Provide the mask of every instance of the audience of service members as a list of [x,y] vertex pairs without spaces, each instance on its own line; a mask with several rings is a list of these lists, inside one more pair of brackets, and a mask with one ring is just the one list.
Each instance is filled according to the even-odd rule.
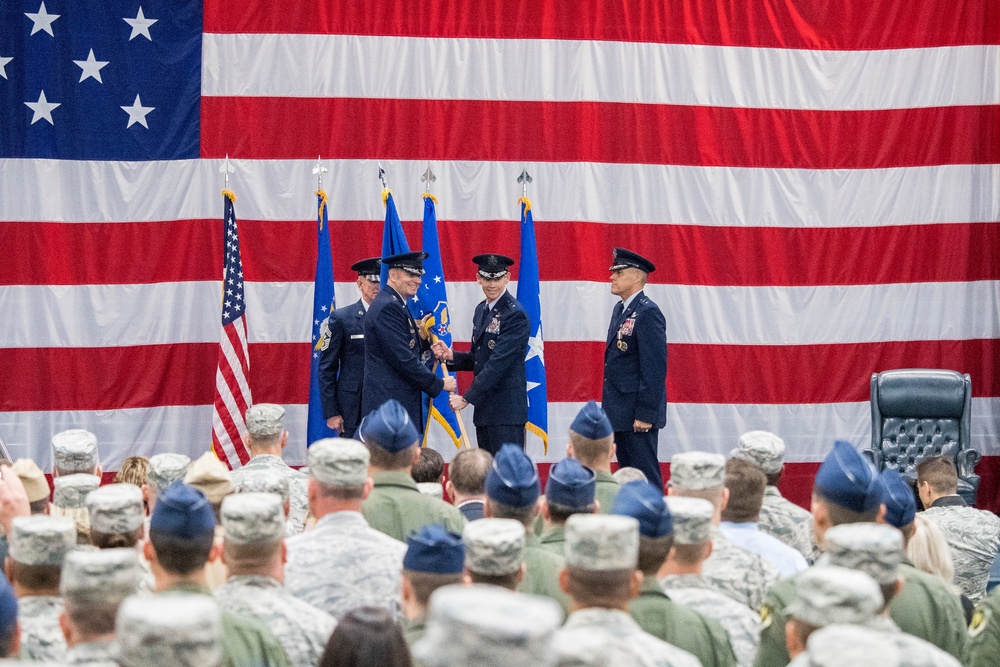
[[[290,468],[281,455],[288,442],[284,407],[255,404],[245,414],[250,462],[232,472],[209,451],[194,461],[177,452],[125,459],[111,484],[102,486],[98,440],[84,429],[52,436],[53,484],[31,459],[0,463],[0,544],[6,577],[0,579],[0,656],[51,665],[238,667],[311,666],[465,667],[469,665],[655,667],[858,667],[995,667],[1000,664],[1000,591],[986,591],[1000,542],[1000,517],[965,505],[951,458],[929,458],[918,464],[915,487],[890,468],[878,474],[849,443],[836,442],[817,471],[808,511],[784,498],[778,488],[786,454],[783,439],[765,430],[736,434],[730,455],[693,451],[674,453],[665,486],[657,459],[657,433],[665,424],[666,339],[663,314],[642,291],[653,263],[621,247],[614,251],[610,291],[619,298],[608,328],[602,402],[585,404],[562,437],[567,456],[550,467],[545,485],[524,447],[527,317],[508,290],[510,258],[491,253],[473,257],[485,298],[476,308],[469,353],[432,342],[405,305],[421,284],[423,252],[355,262],[360,301],[331,313],[320,362],[323,417],[342,436],[312,443],[304,470]],[[455,411],[473,405],[478,448],[460,450],[447,468],[440,453],[422,446],[422,395],[446,392]],[[474,377],[461,395],[454,376],[438,377],[429,368],[434,357]],[[387,285],[379,282],[380,262],[389,267]]]

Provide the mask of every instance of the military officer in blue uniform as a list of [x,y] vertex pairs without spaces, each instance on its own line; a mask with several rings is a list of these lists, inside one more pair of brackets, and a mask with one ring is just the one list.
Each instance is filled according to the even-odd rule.
[[380,290],[364,318],[365,362],[361,412],[365,416],[390,399],[397,399],[403,406],[420,433],[423,429],[422,392],[435,398],[442,390],[452,392],[457,388],[455,377],[439,378],[430,369],[426,362],[431,358],[430,349],[419,324],[412,318],[405,301],[414,297],[422,281],[423,260],[427,258],[427,253],[416,251],[381,258],[382,263],[389,268],[387,284]]
[[524,448],[527,410],[525,363],[530,327],[524,307],[506,290],[509,279],[509,268],[514,262],[510,257],[494,254],[481,254],[472,258],[478,267],[477,278],[486,298],[477,305],[474,316],[471,352],[454,352],[439,341],[434,347],[435,355],[448,361],[449,369],[474,372],[474,380],[463,395],[453,395],[450,400],[452,409],[460,410],[471,403],[475,406],[474,417],[478,446],[495,455],[503,444],[515,444]]
[[608,416],[613,427],[619,465],[640,468],[651,483],[662,489],[662,480],[657,453],[658,431],[666,425],[666,380],[667,357],[665,319],[658,306],[645,295],[643,290],[649,274],[655,270],[655,264],[635,253],[621,248],[615,248],[611,273],[611,292],[622,299],[614,308],[608,332],[604,363],[602,407]]
[[365,365],[363,319],[379,290],[380,258],[361,259],[350,267],[358,273],[357,284],[362,297],[351,305],[332,311],[328,320],[319,363],[319,385],[323,414],[329,428],[340,431],[342,437],[352,438],[361,418],[361,394]]

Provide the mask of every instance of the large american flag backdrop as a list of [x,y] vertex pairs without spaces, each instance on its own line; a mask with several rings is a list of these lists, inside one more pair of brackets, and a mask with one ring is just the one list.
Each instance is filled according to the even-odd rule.
[[289,463],[304,464],[315,240],[315,158],[325,160],[338,305],[356,300],[349,265],[380,250],[383,214],[376,160],[384,165],[412,247],[420,247],[421,175],[429,164],[437,175],[439,234],[457,341],[469,341],[473,308],[481,297],[470,256],[482,251],[519,255],[518,174],[527,167],[538,241],[551,445],[547,456],[532,435],[528,450],[544,462],[563,456],[568,424],[583,401],[601,398],[603,341],[614,300],[606,284],[612,246],[629,246],[658,264],[647,291],[667,314],[669,343],[668,422],[660,437],[660,458],[692,448],[728,453],[741,431],[764,427],[788,442],[789,490],[801,500],[817,463],[838,437],[864,447],[870,440],[868,383],[871,372],[900,367],[941,367],[972,373],[974,446],[984,452],[982,500],[995,507],[1000,477],[998,348],[1000,344],[1000,6],[993,0],[841,0],[837,2],[553,0],[475,2],[378,0],[85,0],[7,0],[0,10],[0,284],[0,431],[15,456],[27,453],[48,467],[52,433],[76,425],[98,433],[105,469],[114,470],[125,456],[175,450],[197,455],[209,448],[219,329],[223,244],[220,161],[231,155],[243,255],[252,396],[289,407]]

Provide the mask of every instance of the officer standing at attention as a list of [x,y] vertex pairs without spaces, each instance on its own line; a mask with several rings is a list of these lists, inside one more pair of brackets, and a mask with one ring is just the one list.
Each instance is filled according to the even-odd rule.
[[442,390],[452,392],[458,387],[454,377],[438,378],[424,362],[424,352],[429,360],[429,347],[422,337],[419,325],[415,322],[406,305],[406,301],[414,297],[421,283],[424,270],[422,264],[428,253],[416,251],[383,258],[381,262],[389,268],[387,284],[377,295],[364,319],[365,351],[365,368],[362,395],[362,414],[367,415],[390,399],[397,399],[407,411],[418,432],[423,432],[422,392],[435,398]]
[[529,321],[523,307],[506,289],[509,279],[508,267],[514,263],[510,257],[493,254],[479,254],[472,259],[478,265],[477,280],[486,298],[477,305],[474,316],[471,351],[455,353],[439,340],[434,346],[435,355],[448,361],[449,369],[474,372],[474,381],[463,395],[451,396],[451,409],[461,410],[471,403],[476,406],[474,414],[478,446],[495,455],[503,444],[511,443],[524,447],[527,410],[525,359],[530,329]]
[[321,350],[319,365],[319,383],[323,414],[329,428],[339,431],[343,437],[352,437],[362,416],[361,407],[361,394],[365,365],[363,319],[379,291],[380,258],[361,259],[350,267],[358,273],[357,285],[362,296],[356,303],[331,311]]
[[619,465],[639,468],[656,487],[663,487],[657,452],[658,431],[666,425],[666,380],[667,357],[665,319],[659,308],[642,292],[649,274],[656,269],[652,262],[627,249],[615,248],[611,273],[611,292],[622,300],[614,308],[609,328],[605,354],[602,405],[614,429]]

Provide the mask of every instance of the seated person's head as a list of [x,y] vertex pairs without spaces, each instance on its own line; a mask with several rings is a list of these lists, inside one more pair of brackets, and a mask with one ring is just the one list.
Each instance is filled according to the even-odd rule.
[[647,482],[637,481],[622,486],[615,498],[611,514],[635,518],[639,525],[639,549],[637,568],[644,576],[655,576],[666,560],[673,545],[673,521],[671,513],[661,492],[653,485]]
[[63,565],[60,589],[66,608],[60,620],[60,624],[70,646],[103,638],[114,633],[117,611],[122,602],[128,597],[135,594],[141,577],[141,568],[137,551],[130,548],[121,549],[81,550],[68,554]]
[[465,572],[470,582],[476,584],[489,584],[515,591],[523,578],[525,568],[526,528],[521,522],[511,519],[485,518],[467,523],[464,529],[462,538],[465,546]]
[[407,549],[403,559],[402,590],[404,612],[408,619],[416,618],[424,613],[432,593],[443,586],[461,583],[465,558],[465,547],[461,536],[437,525],[427,525],[407,536]]
[[372,492],[373,481],[369,474],[371,449],[356,440],[343,438],[329,438],[314,442],[308,450],[307,459],[309,470],[308,496],[310,507],[314,516],[321,518],[327,513],[345,510],[360,511],[361,502]]
[[428,447],[423,447],[420,451],[419,457],[416,463],[411,470],[411,475],[416,483],[442,483],[444,475],[444,461],[441,455],[435,450]]
[[213,547],[215,531],[215,515],[209,502],[201,492],[180,482],[176,482],[159,496],[150,522],[149,539],[145,547],[145,554],[156,572],[157,567],[170,574],[182,576],[196,574],[204,568],[209,559]]
[[673,531],[673,544],[668,556],[669,560],[682,568],[698,568],[711,553],[712,548],[711,535],[714,508],[710,501],[699,498],[671,495],[664,499],[671,514]]
[[935,498],[957,494],[958,478],[957,469],[952,458],[948,456],[939,456],[926,459],[917,465],[917,486],[921,501],[925,508],[929,508]]
[[63,560],[77,542],[77,532],[75,522],[67,517],[57,517],[45,515],[14,517],[9,536],[9,549],[6,564],[6,574],[11,583],[18,587],[20,595],[26,592],[44,594],[57,594]]
[[603,470],[608,466],[615,453],[614,435],[610,421],[604,411],[599,407],[595,401],[589,401],[579,412],[570,427],[569,432],[570,441],[567,450],[567,455],[577,459],[581,463],[589,468]]
[[458,453],[452,461],[449,468],[449,477],[446,488],[453,502],[458,502],[458,498],[474,498],[483,496],[485,492],[485,480],[493,462],[493,457],[487,450],[478,449],[464,449]]
[[794,658],[805,650],[809,636],[818,629],[833,624],[867,625],[883,608],[885,603],[879,586],[872,578],[862,572],[835,566],[820,565],[803,572],[796,580],[796,595],[786,609],[789,619],[785,627],[786,641],[790,656]]
[[667,491],[669,495],[698,498],[711,502],[717,514],[726,508],[729,498],[729,493],[725,486],[725,458],[719,454],[697,451],[677,453],[672,457]]
[[92,474],[100,477],[101,473],[97,439],[95,435],[83,429],[72,429],[55,434],[52,438],[54,464],[53,469],[53,477],[79,473]]
[[146,457],[138,456],[131,456],[124,459],[114,479],[114,483],[126,483],[133,484],[141,488],[146,482],[149,466],[149,461]]
[[822,545],[824,533],[831,527],[844,524],[874,521],[880,514],[882,489],[872,468],[848,442],[837,441],[818,469],[814,484],[812,506],[816,540]]
[[582,513],[594,513],[598,508],[598,503],[595,497],[596,485],[594,472],[583,466],[577,459],[567,458],[558,462],[550,468],[543,505],[543,517],[552,524],[561,525],[573,514]]
[[733,458],[726,462],[725,473],[725,485],[728,492],[728,501],[721,513],[722,520],[738,523],[754,522],[758,521],[763,501],[767,480],[765,475],[756,464],[737,458]]
[[358,428],[357,436],[370,451],[370,465],[374,470],[395,471],[404,471],[409,472],[419,459],[420,451],[418,443],[419,435],[405,408],[396,399],[391,399],[377,408],[364,418]]
[[132,484],[117,483],[101,487],[88,495],[86,501],[91,527],[91,543],[101,549],[135,547],[144,535],[144,520],[145,514],[143,496],[140,488]]
[[560,573],[560,586],[572,599],[577,608],[593,608],[626,609],[629,601],[638,595],[643,575],[636,570],[639,551],[639,522],[632,517],[594,514],[578,514],[570,517],[566,524],[566,542],[565,546],[566,566]]
[[486,478],[485,487],[487,498],[483,512],[489,517],[514,519],[527,526],[532,523],[538,511],[538,499],[540,495],[540,483],[536,467],[532,460],[517,446],[508,444],[503,446],[498,453]]

